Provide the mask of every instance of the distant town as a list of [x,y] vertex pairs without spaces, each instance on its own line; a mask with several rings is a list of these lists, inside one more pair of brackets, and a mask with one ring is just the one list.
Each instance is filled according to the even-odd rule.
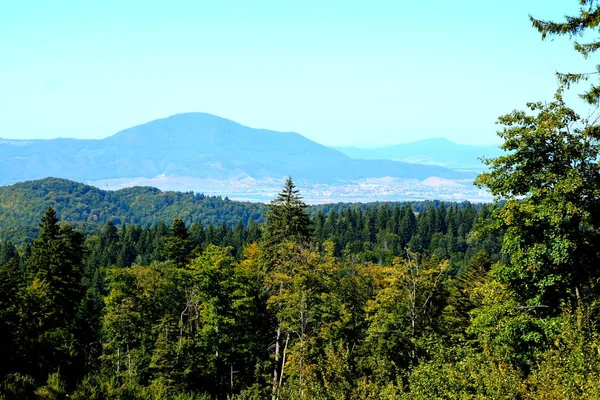
[[[405,201],[434,199],[452,201],[491,202],[493,198],[490,193],[473,185],[472,180],[457,181],[433,177],[422,180],[386,177],[382,178],[369,178],[361,180],[328,184],[297,180],[297,186],[304,200],[310,204],[345,202]],[[268,202],[274,198],[280,188],[284,178],[278,179],[271,178],[258,180],[249,177],[223,180],[161,175],[153,178],[115,179],[86,182],[101,189],[108,190],[117,190],[125,187],[140,186],[152,186],[164,190],[190,191],[229,198],[233,200],[245,201]]]

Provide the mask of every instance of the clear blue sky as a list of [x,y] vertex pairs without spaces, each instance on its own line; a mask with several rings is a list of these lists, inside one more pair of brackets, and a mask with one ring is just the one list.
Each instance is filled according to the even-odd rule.
[[183,112],[199,111],[215,114],[253,127],[296,132],[325,145],[375,145],[407,142],[430,137],[445,137],[461,143],[487,144],[498,143],[495,121],[499,115],[524,106],[526,101],[550,100],[556,86],[554,70],[593,70],[593,61],[580,59],[565,39],[543,42],[528,21],[528,13],[544,18],[557,18],[576,9],[578,1],[522,0],[488,1],[477,0],[385,1],[230,1],[111,1],[0,1],[0,138],[104,138],[133,125]]

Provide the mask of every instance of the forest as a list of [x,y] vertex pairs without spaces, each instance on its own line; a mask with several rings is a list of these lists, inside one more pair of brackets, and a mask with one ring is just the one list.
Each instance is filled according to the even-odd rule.
[[[383,379],[397,385],[396,365],[404,369],[424,354],[425,348],[418,343],[438,330],[450,317],[455,330],[467,321],[466,310],[450,312],[451,303],[465,301],[469,280],[482,275],[499,257],[501,233],[490,233],[476,237],[471,233],[494,212],[491,206],[431,202],[413,206],[407,203],[340,208],[319,211],[311,219],[291,179],[267,212],[266,224],[207,225],[197,222],[188,227],[179,217],[170,224],[116,226],[111,220],[87,237],[59,219],[51,206],[41,217],[39,237],[31,243],[17,247],[5,241],[0,246],[0,263],[2,359],[2,394],[7,398],[134,398],[298,398],[353,398],[376,392]],[[374,367],[387,357],[390,370],[375,380]],[[414,298],[393,304],[407,293],[409,281],[416,283]],[[389,284],[403,271],[403,286]],[[390,339],[378,334],[382,328],[393,333]]]
[[[552,102],[534,102],[499,118],[503,155],[485,161],[489,168],[475,182],[496,196],[493,204],[402,203],[308,209],[290,176],[263,216],[214,223],[175,217],[141,224],[108,219],[83,231],[60,218],[53,206],[40,213],[35,240],[16,243],[0,240],[0,399],[600,399],[600,200],[599,129],[596,118],[581,118],[562,98],[569,85],[589,79],[589,73],[558,74],[561,85]],[[581,0],[580,13],[561,23],[530,19],[542,36],[577,35],[600,24],[600,6],[593,0]],[[593,105],[599,103],[600,89],[593,85],[580,96]],[[600,43],[575,43],[575,49],[586,56],[600,48]]]

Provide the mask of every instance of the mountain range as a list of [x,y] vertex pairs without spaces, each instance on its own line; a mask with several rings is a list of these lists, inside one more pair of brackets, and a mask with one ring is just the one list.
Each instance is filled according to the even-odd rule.
[[373,160],[377,159],[399,161],[403,162],[442,166],[454,169],[481,171],[486,168],[480,158],[491,158],[500,156],[502,152],[499,146],[479,146],[458,144],[443,138],[436,138],[417,141],[409,143],[371,148],[349,147],[331,147],[352,158]]
[[282,132],[250,128],[229,120],[205,113],[186,113],[160,119],[127,129],[101,140],[67,139],[37,140],[0,140],[0,185],[4,185],[51,176],[86,182],[116,179],[132,179],[162,177],[166,179],[186,178],[219,180],[262,179],[278,179],[290,175],[296,180],[324,184],[356,181],[362,179],[389,177],[422,181],[430,177],[437,177],[449,180],[472,180],[474,173],[449,169],[441,166],[377,159],[382,157],[351,158],[349,151],[342,152],[319,144],[293,132]]

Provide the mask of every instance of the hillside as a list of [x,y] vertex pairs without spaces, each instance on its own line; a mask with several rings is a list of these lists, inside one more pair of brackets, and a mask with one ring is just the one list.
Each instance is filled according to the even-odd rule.
[[[54,207],[60,220],[66,221],[88,233],[95,233],[100,225],[112,220],[115,225],[132,224],[147,226],[163,222],[168,224],[175,218],[180,218],[189,226],[194,222],[200,222],[204,225],[212,224],[216,226],[223,224],[233,226],[241,221],[246,227],[251,220],[263,223],[267,205],[263,203],[235,201],[215,196],[207,196],[190,192],[164,191],[151,187],[133,187],[112,191],[60,178],[47,178],[39,180],[28,181],[6,186],[0,188],[0,238],[19,243],[37,236],[40,218],[48,207]],[[345,203],[341,202],[309,206],[308,211],[313,218],[320,212],[327,214],[332,211],[342,212],[352,209],[364,210],[390,203],[382,202],[356,203]],[[437,207],[443,203],[449,207],[456,203],[435,201],[402,202],[397,204],[411,204],[413,210],[417,213],[429,207]],[[461,203],[458,207],[464,207],[466,203]],[[477,209],[482,205],[474,205]]]
[[[473,174],[459,172],[436,166],[429,166],[384,160],[357,160],[292,132],[280,132],[246,127],[235,122],[205,113],[188,113],[157,120],[121,131],[110,137],[100,140],[59,139],[49,140],[0,140],[0,170],[5,171],[0,177],[0,185],[53,176],[79,181],[89,182],[109,179],[165,176],[169,179],[177,177],[199,178],[221,180],[237,180],[247,177],[258,179],[278,179],[291,175],[297,180],[320,183],[327,183],[388,176],[402,178],[423,180],[432,176],[449,179],[474,179]],[[192,188],[197,192],[204,188]],[[190,188],[174,187],[179,190]]]
[[352,158],[359,159],[373,160],[380,159],[441,166],[457,169],[467,169],[480,171],[485,168],[484,164],[480,161],[480,157],[496,157],[502,154],[501,149],[497,146],[478,146],[458,144],[446,139],[440,138],[423,140],[402,144],[372,148],[346,147],[331,147],[339,151]]
[[131,224],[150,225],[162,221],[168,223],[178,216],[187,224],[198,221],[218,225],[225,224],[232,225],[240,221],[246,225],[251,219],[261,223],[266,204],[239,202],[200,194],[164,191],[149,187],[138,187],[122,189],[117,191],[106,191],[87,185],[67,180],[55,178],[24,182],[0,188],[0,238],[32,237],[35,233],[40,217],[48,206],[55,208],[58,217],[62,220],[70,222],[86,231],[95,230],[96,223],[105,223],[112,220],[115,224]]

